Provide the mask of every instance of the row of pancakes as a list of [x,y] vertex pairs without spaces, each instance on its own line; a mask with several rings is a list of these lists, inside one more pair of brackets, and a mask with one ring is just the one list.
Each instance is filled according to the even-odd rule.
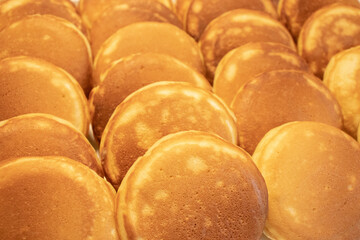
[[[359,100],[356,81],[359,75],[359,47],[352,48],[333,57],[325,72],[324,83],[310,73],[314,66],[307,57],[310,67],[296,53],[292,37],[281,24],[264,13],[255,11],[270,5],[265,1],[235,1],[214,1],[210,3],[202,1],[178,1],[174,7],[168,1],[81,1],[79,7],[84,24],[72,24],[58,17],[69,19],[54,10],[63,9],[77,17],[74,6],[63,0],[43,1],[4,0],[0,2],[0,11],[9,24],[0,33],[0,87],[1,106],[0,140],[1,144],[0,189],[1,207],[0,238],[9,239],[88,239],[127,239],[259,239],[266,223],[265,233],[272,239],[358,239],[360,234],[356,224],[359,219],[359,194],[358,179],[359,144],[342,132],[344,115],[345,129],[355,137],[358,124]],[[329,42],[326,57],[320,54],[321,62],[341,50],[358,45],[359,10],[353,7],[336,5],[328,7],[331,16],[313,24],[305,38],[323,39],[320,44],[313,39],[308,44],[313,51]],[[101,163],[84,135],[89,130],[90,114],[96,139],[100,141]],[[187,25],[201,29],[199,45],[181,29],[182,24],[193,37]],[[91,49],[96,55],[92,71]],[[184,11],[176,11],[181,21],[167,7]],[[305,122],[283,124],[295,121],[315,121],[323,123]],[[115,192],[107,180],[119,191],[115,200]],[[91,88],[90,101],[89,108],[86,98]],[[214,89],[209,85],[214,76]],[[285,1],[278,6],[287,6]]]

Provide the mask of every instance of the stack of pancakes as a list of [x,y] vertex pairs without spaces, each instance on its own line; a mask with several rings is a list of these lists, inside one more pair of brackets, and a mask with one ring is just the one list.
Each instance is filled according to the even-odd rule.
[[256,240],[269,238],[274,240],[341,239],[349,240],[360,239],[360,145],[354,138],[360,139],[360,3],[356,0],[176,0],[80,0],[77,6],[69,0],[0,0],[0,239],[62,240],[161,239],[233,239]]

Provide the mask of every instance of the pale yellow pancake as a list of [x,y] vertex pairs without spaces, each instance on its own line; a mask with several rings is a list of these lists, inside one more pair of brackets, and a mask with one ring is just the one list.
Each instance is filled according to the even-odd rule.
[[145,155],[137,160],[126,176],[117,194],[116,204],[118,229],[121,239],[177,239],[259,239],[262,233],[267,213],[267,191],[263,178],[247,153],[241,149],[212,134],[201,132],[188,131],[170,135],[159,140],[147,151]]

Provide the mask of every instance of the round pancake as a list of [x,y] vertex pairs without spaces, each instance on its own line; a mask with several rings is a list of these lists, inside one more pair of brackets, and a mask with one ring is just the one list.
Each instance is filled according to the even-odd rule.
[[167,54],[176,58],[193,68],[201,73],[205,72],[201,51],[194,40],[183,31],[176,27],[168,23],[148,22],[143,22],[139,23],[135,23],[122,28],[104,42],[95,59],[94,66],[94,72],[93,76],[96,83],[98,81],[112,62],[127,56],[137,53],[144,53],[149,52]]
[[237,9],[224,14],[211,22],[204,31],[199,41],[200,47],[203,53],[209,79],[213,79],[215,70],[222,57],[231,50],[250,42],[274,42],[283,44],[295,50],[295,46],[291,36],[284,26],[274,19],[269,16],[265,13],[243,9]]
[[297,122],[287,124],[272,130],[262,139],[253,156],[255,162],[265,179],[269,194],[269,212],[264,233],[272,239],[291,239],[295,240],[310,239],[324,240],[335,239],[360,239],[360,231],[357,224],[360,218],[360,187],[359,183],[360,169],[360,145],[352,138],[337,128],[322,123],[312,122]]
[[326,69],[324,76],[324,83],[334,95],[341,106],[344,117],[344,125],[347,132],[355,138],[357,137],[357,131],[360,121],[360,93],[359,95],[360,87],[360,46],[358,46],[339,53],[332,58]]
[[256,42],[252,43],[249,43],[233,50],[226,54],[219,63],[215,73],[214,82],[214,92],[224,100],[226,104],[230,105],[239,88],[259,74],[270,71],[277,70],[283,70],[292,69],[306,71],[310,71],[310,70],[305,61],[300,57],[293,50],[286,46],[281,44],[268,42]]
[[182,24],[173,12],[166,7],[160,3],[153,0],[133,0],[127,1],[109,7],[102,12],[94,23],[91,29],[91,41],[92,49],[95,56],[103,42],[107,39],[119,29],[133,23],[140,22],[148,21],[161,22],[167,22],[179,27],[182,28]]
[[118,231],[122,239],[259,239],[263,230],[267,213],[267,189],[263,178],[247,153],[241,149],[212,134],[201,132],[188,131],[175,134],[162,138],[147,151],[145,155],[137,160],[126,176],[117,194],[116,205]]
[[101,164],[97,157],[94,149],[82,133],[75,129],[71,124],[66,121],[49,114],[27,114],[16,117],[0,122],[0,143],[1,147],[0,156],[0,162],[7,159],[13,158],[33,156],[47,156],[54,155],[67,157],[82,163],[90,168],[101,176],[104,176]]
[[175,58],[167,55],[150,53],[132,55],[121,59],[113,63],[106,73],[99,86],[93,89],[90,95],[90,108],[92,119],[92,124],[95,137],[100,140],[105,127],[112,114],[115,109],[128,95],[144,86],[154,82],[163,81],[188,82],[205,89],[211,90],[211,87],[207,80],[200,74]]
[[79,28],[82,32],[86,34],[86,30],[82,23],[81,18],[77,14],[74,6],[68,4],[66,5],[63,0],[5,0],[0,3],[0,31],[4,28],[19,20],[28,15],[39,14],[48,14],[60,17],[66,19],[71,22]]
[[231,107],[235,114],[237,119],[237,124],[240,146],[251,154],[253,153],[257,145],[264,135],[270,130],[285,123],[295,121],[313,121],[322,122],[342,129],[342,116],[340,107],[335,99],[319,79],[308,73],[300,71],[288,70],[281,70],[264,73],[255,78],[243,86],[238,92],[234,98]]
[[80,86],[68,73],[52,64],[40,59],[25,57],[14,57],[5,59],[0,61],[0,121],[5,120],[20,115],[28,113],[48,113],[69,121],[79,130],[86,135],[88,130],[90,119],[87,100]]
[[115,220],[114,201],[115,193],[102,178],[85,166],[73,160],[63,157],[28,157],[15,159],[0,164],[0,239],[36,239],[71,240],[104,239],[115,240],[119,239],[117,233]]
[[0,32],[0,59],[22,55],[40,58],[48,61],[62,68],[71,74],[80,84],[87,95],[90,90],[90,81],[92,68],[91,63],[91,50],[88,42],[85,36],[72,24],[66,20],[54,16],[46,15],[30,15],[12,24]]
[[328,5],[335,3],[342,3],[355,6],[359,6],[358,0],[315,0],[317,1],[311,0],[281,0],[281,4],[279,6],[279,13],[280,17],[289,30],[291,32],[295,39],[297,39],[299,35],[301,29],[306,20],[316,11]]
[[136,159],[144,154],[148,148],[152,146],[158,139],[171,133],[187,130],[196,130],[210,132],[214,133],[235,144],[237,143],[237,133],[234,118],[230,111],[215,95],[208,91],[194,86],[188,83],[172,82],[157,82],[149,85],[138,90],[129,96],[117,107],[105,128],[100,145],[100,153],[105,173],[110,182],[117,188],[130,167]]
[[214,19],[218,17],[224,13],[236,9],[247,9],[265,12],[275,18],[277,17],[276,11],[271,1],[271,0],[212,0],[192,0],[186,13],[186,23],[185,25],[187,32],[197,40],[198,40],[208,24]]
[[321,9],[314,13],[306,22],[303,27],[298,40],[298,53],[308,62],[311,69],[319,78],[322,78],[325,69],[332,56],[341,51],[358,45],[360,44],[360,8],[350,6],[335,4]]

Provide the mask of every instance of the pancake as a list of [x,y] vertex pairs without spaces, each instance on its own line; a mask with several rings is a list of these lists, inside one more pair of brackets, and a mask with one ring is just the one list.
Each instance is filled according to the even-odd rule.
[[298,37],[301,29],[306,20],[316,11],[326,6],[330,5],[334,3],[342,3],[355,6],[359,6],[358,0],[315,0],[317,1],[311,0],[281,0],[281,4],[279,4],[279,13],[282,20],[296,40]]
[[54,115],[70,122],[80,131],[85,134],[87,133],[90,121],[89,112],[87,104],[87,100],[80,86],[68,73],[52,64],[40,59],[25,57],[17,57],[13,58],[8,58],[0,61],[0,121],[5,120],[20,115],[28,113],[46,113]]
[[324,83],[334,95],[341,106],[344,117],[344,125],[347,132],[355,138],[357,137],[357,131],[360,121],[360,97],[359,93],[360,89],[360,46],[358,46],[339,53],[332,58],[326,69],[324,77]]
[[264,233],[272,239],[290,239],[294,240],[307,239],[327,240],[332,239],[360,239],[360,230],[357,224],[360,218],[360,187],[359,183],[360,169],[360,145],[352,138],[337,128],[322,123],[310,122],[297,122],[287,124],[272,130],[262,139],[253,156],[255,162],[265,179],[269,194],[269,212]]
[[188,131],[175,134],[162,138],[147,151],[145,155],[137,160],[126,176],[117,194],[116,204],[118,231],[122,239],[259,239],[262,233],[267,213],[267,191],[263,178],[253,163],[251,158],[246,152],[216,136],[208,133]]
[[186,15],[189,7],[192,2],[192,0],[176,0],[175,3],[174,10],[176,14],[180,20],[183,24],[184,28],[186,24]]
[[6,27],[28,15],[39,14],[47,14],[52,15],[63,18],[71,22],[81,30],[86,35],[86,30],[82,23],[81,18],[77,14],[75,8],[70,4],[64,4],[65,0],[9,0],[5,0],[0,2],[0,31]]
[[12,24],[0,32],[0,60],[5,58],[23,55],[40,58],[48,61],[62,68],[71,74],[79,83],[87,95],[90,90],[91,67],[91,52],[89,44],[85,36],[71,23],[63,19],[54,16],[46,15],[30,15]]
[[200,47],[204,56],[205,63],[207,70],[208,79],[213,79],[215,70],[222,57],[231,50],[250,42],[270,42],[281,43],[295,50],[295,46],[291,36],[287,30],[280,23],[269,16],[265,13],[249,10],[240,9],[229,12],[222,15],[210,23],[205,30],[202,35],[199,42]]
[[259,74],[270,71],[277,70],[290,70],[292,69],[306,71],[310,71],[310,70],[305,61],[300,57],[293,50],[286,46],[278,43],[262,42],[256,42],[254,43],[249,43],[242,46],[229,52],[225,56],[220,62],[215,72],[214,85],[214,92],[219,96],[230,106],[231,103],[239,88],[240,88],[249,81]]
[[148,21],[161,22],[167,22],[179,27],[179,28],[183,27],[181,23],[173,12],[163,5],[153,0],[132,0],[130,1],[123,1],[116,5],[109,7],[102,12],[94,23],[91,29],[91,43],[94,55],[97,53],[103,42],[107,39],[119,29],[133,23],[140,22]]
[[73,160],[63,157],[28,157],[10,160],[0,164],[0,239],[52,239],[71,240],[104,239],[115,240],[119,239],[116,228],[115,220],[114,201],[115,193],[102,178],[85,166]]
[[295,121],[314,121],[326,123],[335,127],[342,128],[342,116],[340,107],[335,99],[321,81],[312,75],[305,72],[290,70],[283,70],[263,73],[246,84],[238,92],[234,98],[231,107],[235,114],[237,119],[237,124],[240,146],[251,154],[253,153],[257,145],[264,135],[270,130],[285,123]]
[[322,78],[325,69],[332,56],[341,51],[355,46],[360,45],[360,8],[336,4],[321,9],[314,13],[305,23],[299,37],[298,44],[298,50],[300,55],[308,62],[311,69],[319,78]]
[[127,56],[137,53],[145,53],[149,52],[165,54],[172,56],[178,59],[201,73],[205,73],[201,52],[194,40],[184,32],[178,28],[168,23],[148,22],[142,22],[140,23],[135,23],[120,29],[106,41],[104,42],[95,59],[93,76],[95,82],[99,81],[106,70],[110,66],[112,62]]
[[117,107],[105,128],[100,145],[100,153],[105,173],[110,182],[117,188],[128,170],[136,159],[144,154],[149,147],[162,137],[172,133],[188,130],[196,130],[210,132],[214,133],[235,144],[237,143],[237,135],[235,122],[232,114],[228,108],[213,94],[209,91],[198,88],[188,83],[172,82],[157,82],[142,88],[138,90],[129,96]]
[[277,17],[276,11],[271,1],[271,0],[212,0],[192,0],[186,13],[186,24],[185,24],[187,32],[197,40],[198,40],[208,24],[214,19],[226,12],[237,9],[247,9],[265,12],[275,18]]
[[200,74],[178,60],[167,55],[150,53],[132,55],[121,59],[113,63],[111,68],[107,71],[99,86],[93,89],[90,95],[90,107],[92,118],[92,124],[95,137],[100,140],[105,127],[112,114],[115,109],[128,95],[144,86],[154,82],[163,81],[188,82],[205,89],[211,90],[211,87],[207,80]]
[[7,159],[32,156],[47,156],[54,155],[67,157],[82,163],[92,169],[100,176],[104,176],[101,164],[96,155],[95,151],[83,134],[76,129],[68,122],[49,114],[26,114],[0,122],[0,143],[1,147],[0,156],[0,162]]

